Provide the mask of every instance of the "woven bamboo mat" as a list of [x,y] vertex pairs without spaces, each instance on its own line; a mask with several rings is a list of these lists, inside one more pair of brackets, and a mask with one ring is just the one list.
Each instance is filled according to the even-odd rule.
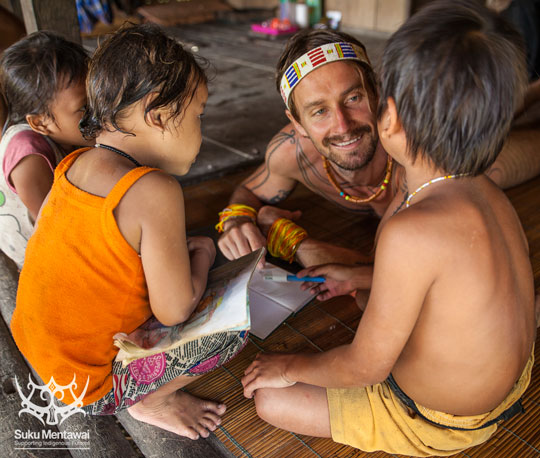
[[[223,401],[228,407],[216,435],[235,457],[272,458],[382,458],[396,456],[381,452],[367,453],[336,443],[331,440],[298,435],[275,428],[258,418],[253,401],[243,398],[240,380],[246,368],[260,351],[285,352],[320,352],[351,341],[362,314],[352,299],[342,297],[323,302],[314,301],[284,323],[264,341],[251,337],[246,347],[238,356],[223,367],[196,380],[187,387],[187,391],[200,397]],[[483,445],[459,453],[454,457],[495,458],[527,458],[540,456],[540,369],[538,363],[533,370],[532,382],[524,396],[525,413],[501,425],[493,437]],[[343,213],[337,208],[299,187],[287,201],[286,208],[303,210],[302,223],[314,237],[366,250],[371,248],[377,221]],[[224,207],[233,188],[246,173],[185,188],[187,219],[190,227],[205,226],[215,222],[217,212]],[[507,192],[517,210],[529,240],[536,287],[540,289],[540,177]],[[536,361],[540,360],[540,336],[536,344]]]

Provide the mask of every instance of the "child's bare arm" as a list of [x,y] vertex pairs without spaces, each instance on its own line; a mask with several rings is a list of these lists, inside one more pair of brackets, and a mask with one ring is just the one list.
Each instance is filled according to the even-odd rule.
[[[216,251],[214,243],[211,238],[204,236],[187,237],[187,243],[190,256],[191,269],[191,273],[194,290],[196,292],[194,302],[198,304],[206,287],[209,268],[215,258]],[[207,263],[210,259],[210,265]]]
[[388,222],[381,233],[376,253],[373,282],[369,301],[352,343],[318,354],[274,355],[260,355],[248,368],[242,381],[245,395],[250,398],[256,389],[266,387],[283,387],[298,382],[327,387],[360,387],[381,382],[388,376],[411,335],[421,310],[425,297],[434,278],[435,270],[432,262],[433,250],[427,250],[414,231],[398,217]]
[[359,289],[366,290],[370,289],[373,275],[373,266],[365,264],[363,265],[351,265],[331,263],[311,267],[304,269],[297,273],[297,277],[312,276],[322,276],[327,280],[323,283],[316,283],[306,282],[302,284],[302,289],[310,289],[312,293],[316,293],[319,300],[326,300],[336,296],[349,294]]
[[140,252],[148,289],[151,308],[157,319],[165,325],[173,325],[185,321],[192,313],[205,289],[208,271],[214,260],[215,251],[206,241],[190,240],[191,251],[186,240],[185,225],[184,202],[181,187],[174,178],[158,172],[144,177],[147,192],[139,193],[139,201],[141,220]]
[[10,174],[10,179],[17,192],[19,197],[28,210],[33,221],[35,221],[44,200],[52,186],[53,180],[53,174],[50,167],[45,158],[36,154],[32,154],[23,158],[13,169]]

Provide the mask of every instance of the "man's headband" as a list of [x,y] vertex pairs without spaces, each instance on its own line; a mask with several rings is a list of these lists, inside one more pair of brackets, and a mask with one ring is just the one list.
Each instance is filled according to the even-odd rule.
[[368,58],[365,52],[361,47],[351,43],[343,42],[325,44],[312,49],[293,62],[283,74],[280,85],[280,91],[287,108],[289,108],[289,99],[293,90],[300,81],[307,75],[314,70],[325,64],[341,60],[354,60],[359,61],[371,66]]

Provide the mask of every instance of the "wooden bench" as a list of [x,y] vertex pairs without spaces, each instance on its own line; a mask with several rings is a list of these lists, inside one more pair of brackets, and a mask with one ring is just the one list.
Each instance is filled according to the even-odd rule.
[[[162,457],[172,456],[184,458],[226,458],[232,455],[213,434],[207,439],[193,441],[133,419],[128,412],[124,411],[115,416],[85,416],[75,413],[59,425],[45,427],[54,433],[64,431],[89,432],[89,449],[78,449],[75,444],[68,449],[54,451],[55,458],[71,457],[94,458],[109,457],[113,458]],[[0,411],[2,419],[0,423],[0,457],[28,456],[28,451],[15,449],[15,430],[38,432],[45,428],[43,424],[35,417],[27,413],[18,414],[22,407],[21,400],[15,385],[15,376],[23,391],[26,386],[30,373],[37,384],[42,383],[29,367],[15,345],[9,330],[9,325],[15,306],[18,272],[12,261],[0,251],[0,312],[3,318],[0,322]],[[31,450],[32,456],[51,456],[51,450]]]

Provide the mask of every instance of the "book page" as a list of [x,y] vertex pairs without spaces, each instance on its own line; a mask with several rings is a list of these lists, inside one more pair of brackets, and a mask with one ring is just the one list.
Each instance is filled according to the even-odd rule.
[[201,300],[191,316],[186,322],[170,327],[164,326],[153,317],[137,329],[128,335],[124,333],[119,333],[114,336],[116,346],[121,349],[115,359],[126,364],[135,359],[166,351],[203,336],[226,331],[239,331],[249,329],[251,324],[247,292],[248,285],[257,264],[265,251],[264,248],[213,270],[209,273],[207,288]]
[[302,282],[278,282],[264,279],[264,273],[268,271],[278,271],[288,273],[284,270],[267,262],[264,269],[255,271],[249,287],[253,290],[277,303],[283,307],[287,308],[291,312],[295,312],[300,309],[315,297],[309,290],[303,291],[301,287]]
[[263,340],[282,323],[292,312],[288,309],[281,306],[267,297],[258,293],[256,290],[250,289],[249,292],[249,298],[251,318],[251,327],[250,334],[251,334]]
[[287,272],[282,269],[267,262],[265,268],[254,272],[249,285],[249,300],[251,316],[251,328],[250,333],[263,340],[273,331],[291,314],[299,310],[314,298],[315,294],[301,290],[301,282],[278,282],[264,279],[264,274],[269,271],[276,271]]

